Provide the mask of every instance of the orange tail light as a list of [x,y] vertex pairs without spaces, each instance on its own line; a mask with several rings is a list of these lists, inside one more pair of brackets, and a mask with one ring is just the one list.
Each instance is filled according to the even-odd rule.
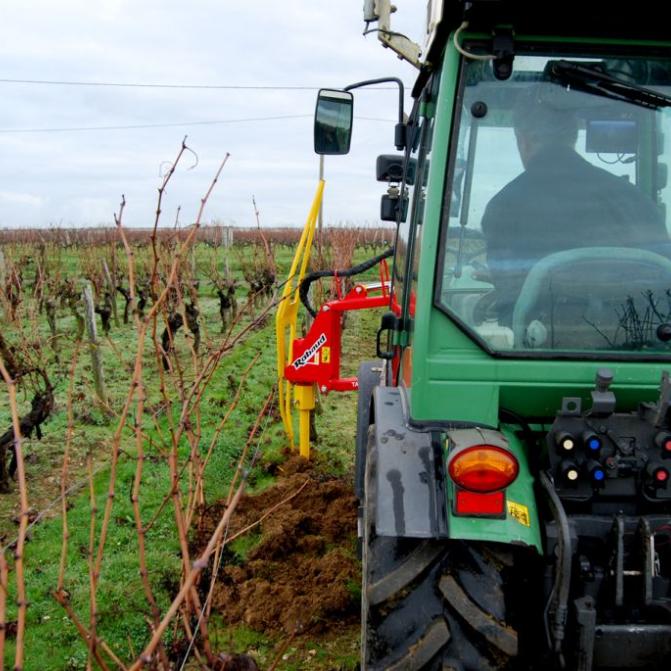
[[519,472],[519,464],[514,455],[508,450],[497,446],[484,444],[466,447],[452,453],[448,462],[448,472],[452,480],[460,487],[471,492],[482,493],[487,493],[499,491],[510,485],[516,478]]

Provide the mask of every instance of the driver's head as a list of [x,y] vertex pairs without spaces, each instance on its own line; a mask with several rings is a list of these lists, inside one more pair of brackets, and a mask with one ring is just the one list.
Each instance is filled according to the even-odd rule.
[[523,165],[527,166],[529,160],[542,148],[554,146],[574,148],[577,140],[578,130],[578,123],[574,113],[566,107],[562,107],[562,99],[566,92],[555,84],[539,83],[530,86],[518,94],[513,113],[513,123],[518,147]]

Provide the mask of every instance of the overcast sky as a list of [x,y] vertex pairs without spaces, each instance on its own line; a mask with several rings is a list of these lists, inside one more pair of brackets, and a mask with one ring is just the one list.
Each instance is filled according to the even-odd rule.
[[[229,152],[231,156],[204,218],[241,226],[255,224],[251,195],[255,195],[263,226],[302,225],[316,186],[319,162],[312,148],[312,118],[317,90],[224,90],[72,86],[1,81],[0,118],[0,227],[109,225],[123,193],[127,197],[126,225],[151,226],[161,169],[177,154],[183,135],[199,157],[196,169],[188,156],[172,182],[164,206],[164,225],[172,225],[178,204],[183,225],[191,222],[220,160]],[[0,79],[193,85],[341,87],[361,79],[398,75],[411,89],[416,71],[380,44],[374,34],[363,38],[362,0],[194,0],[190,2],[167,0],[3,0],[0,6]],[[393,152],[393,128],[398,107],[396,91],[361,91],[355,94],[355,128],[350,156],[326,158],[325,222],[377,225],[382,185],[374,181],[375,156]],[[393,28],[422,41],[426,0],[399,0]],[[54,130],[175,123],[168,127],[104,130]],[[251,121],[267,117],[295,117]],[[46,132],[18,132],[47,128]]]

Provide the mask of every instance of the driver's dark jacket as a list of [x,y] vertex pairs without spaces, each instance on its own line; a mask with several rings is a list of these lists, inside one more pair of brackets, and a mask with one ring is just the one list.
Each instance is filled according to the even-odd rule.
[[538,151],[528,163],[526,170],[495,195],[487,205],[481,224],[486,241],[489,271],[495,288],[498,318],[502,323],[510,323],[514,306],[528,271],[540,259],[555,252],[585,246],[617,246],[645,248],[664,253],[660,246],[668,237],[661,212],[651,200],[625,178],[618,177],[589,163],[569,147],[549,146]]

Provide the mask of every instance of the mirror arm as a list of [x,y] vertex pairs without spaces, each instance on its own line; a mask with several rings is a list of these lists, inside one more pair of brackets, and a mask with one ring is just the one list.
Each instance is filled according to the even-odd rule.
[[404,120],[404,87],[403,83],[399,78],[393,77],[366,80],[348,85],[342,90],[346,91],[367,86],[383,83],[396,83],[399,88],[398,121],[395,128],[395,145],[397,150],[403,150],[406,146],[406,126]]

